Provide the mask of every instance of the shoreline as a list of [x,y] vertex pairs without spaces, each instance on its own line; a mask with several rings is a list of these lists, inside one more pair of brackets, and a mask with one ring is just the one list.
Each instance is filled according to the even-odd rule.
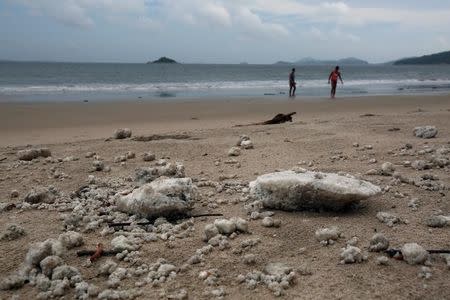
[[[63,95],[4,95],[0,94],[0,104],[10,103],[21,104],[26,104],[30,103],[37,104],[81,103],[94,103],[147,102],[151,103],[186,102],[195,102],[212,101],[230,101],[254,100],[256,99],[264,101],[282,101],[293,100],[289,97],[287,92],[268,92],[263,94],[253,95],[237,95],[205,94],[193,96],[159,96],[155,95],[145,96],[141,96],[137,93],[128,96],[122,95],[118,96],[105,94],[99,94],[95,96]],[[399,93],[395,94],[391,93],[369,94],[364,93],[346,94],[339,94],[339,89],[337,98],[342,99],[389,97],[429,97],[450,96],[450,91],[441,91],[416,93]],[[297,94],[296,100],[308,101],[325,100],[329,99],[327,87],[327,95],[307,95]],[[299,87],[297,92],[301,92],[301,87]]]
[[293,99],[283,99],[258,97],[234,99],[213,99],[209,101],[194,98],[187,101],[162,101],[154,102],[136,101],[89,102],[31,103],[0,103],[0,146],[54,143],[95,139],[108,137],[118,128],[127,127],[132,129],[134,134],[150,134],[208,129],[225,128],[240,124],[246,124],[268,120],[278,113],[298,112],[293,121],[310,121],[316,117],[340,116],[369,113],[392,114],[420,109],[426,110],[430,108],[443,110],[450,109],[450,95],[442,96],[419,96],[343,97],[333,100],[322,98],[318,99],[298,97]]

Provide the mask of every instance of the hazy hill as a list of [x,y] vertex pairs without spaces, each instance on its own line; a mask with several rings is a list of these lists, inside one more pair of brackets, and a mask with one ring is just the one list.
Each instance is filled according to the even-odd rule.
[[274,64],[293,65],[328,65],[326,66],[333,65],[367,65],[368,63],[369,62],[356,58],[350,57],[337,60],[319,60],[309,57],[308,58],[304,58],[294,62],[290,62],[280,61]]
[[442,52],[434,54],[421,56],[422,57],[416,57],[401,59],[394,62],[394,65],[406,65],[427,64],[450,64],[450,51],[445,51],[447,52]]
[[274,64],[279,65],[292,65],[296,63],[291,62],[283,61],[279,61]]

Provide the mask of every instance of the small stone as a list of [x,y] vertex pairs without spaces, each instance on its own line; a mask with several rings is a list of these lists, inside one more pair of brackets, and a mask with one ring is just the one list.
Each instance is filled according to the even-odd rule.
[[176,272],[177,268],[174,265],[170,264],[161,264],[158,269],[157,272],[163,276],[167,276],[166,277],[172,272]]
[[371,169],[367,171],[366,170],[365,175],[370,175],[368,176],[374,175],[378,175],[381,173],[376,169]]
[[334,226],[335,227],[328,228],[324,228],[316,230],[315,235],[316,239],[320,242],[326,244],[324,245],[331,244],[333,240],[334,241],[340,238],[341,233],[338,228]]
[[401,248],[401,252],[403,256],[403,259],[408,263],[412,265],[417,264],[422,264],[426,262],[427,261],[429,257],[429,253],[421,246],[416,243],[407,243]]
[[44,203],[50,204],[54,202],[55,200],[55,196],[53,192],[48,188],[40,187],[35,187],[26,195],[24,201],[31,204]]
[[341,263],[345,264],[356,263],[360,263],[368,258],[362,254],[362,250],[357,247],[351,246],[346,246],[348,247],[342,249],[342,251],[340,255],[341,259]]
[[436,127],[434,126],[421,126],[419,127],[415,127],[413,132],[416,137],[422,138],[426,139],[433,138],[437,135],[438,131]]
[[426,221],[426,225],[430,227],[439,228],[445,227],[446,226],[450,226],[450,216],[436,215],[438,216],[433,216],[427,219]]
[[206,224],[204,230],[204,241],[208,241],[215,236],[219,234],[219,230],[217,228],[214,224]]
[[97,154],[94,152],[88,152],[85,154],[85,158],[91,158],[95,156]]
[[386,212],[378,212],[376,216],[379,221],[386,224],[390,227],[393,227],[395,223],[396,224],[400,222],[400,219],[396,216],[390,213]]
[[418,200],[417,198],[412,198],[408,203],[408,207],[409,207],[413,210],[417,210],[419,205]]
[[236,146],[239,146],[237,147],[241,146],[243,141],[247,141],[250,140],[249,136],[245,135],[241,135],[239,138],[238,143],[237,141]]
[[136,156],[136,154],[132,151],[128,151],[125,155],[127,159],[134,159]]
[[147,161],[146,162],[150,161],[154,161],[156,158],[155,154],[148,152],[147,152],[142,155],[143,159],[143,161]]
[[265,227],[272,227],[274,226],[274,222],[273,218],[269,217],[265,217],[264,219],[263,217],[262,224]]
[[53,269],[52,276],[52,280],[62,280],[65,278],[70,279],[75,276],[80,275],[80,272],[74,267],[66,265],[59,265]]
[[246,254],[243,258],[243,262],[248,265],[252,265],[256,263],[257,259],[256,260],[256,255],[252,254]]
[[123,139],[131,137],[132,133],[132,131],[128,128],[119,128],[114,132],[113,137],[115,139]]
[[72,231],[67,231],[69,232],[62,233],[59,237],[58,239],[62,244],[64,246],[68,249],[72,249],[72,248],[81,246],[84,242],[83,237],[80,233]]
[[430,268],[426,266],[422,266],[420,269],[418,276],[421,278],[426,279],[428,279],[432,277],[432,273],[431,268]]
[[379,265],[385,265],[383,266],[389,265],[389,258],[385,256],[378,256],[376,259],[376,264]]
[[359,239],[355,236],[356,237],[353,237],[349,240],[345,243],[349,246],[356,246],[358,243]]
[[92,164],[93,166],[95,171],[103,171],[105,166],[104,165],[103,161],[98,160],[94,160]]
[[33,148],[31,149],[27,149],[18,151],[17,154],[19,160],[30,161],[39,157],[45,157],[43,158],[50,157],[51,155],[51,151],[47,148]]
[[382,175],[389,176],[390,176],[394,173],[395,169],[395,167],[392,163],[388,162],[384,162],[381,167]]
[[428,163],[426,161],[422,160],[416,160],[411,163],[411,167],[416,170],[422,170],[429,169],[430,167]]
[[9,224],[6,229],[5,231],[0,234],[0,240],[7,240],[12,241],[10,240],[15,240],[25,235],[25,231],[24,228],[19,225],[15,224]]
[[110,260],[107,260],[104,264],[100,266],[99,270],[99,274],[102,275],[108,276],[113,273],[116,269],[118,265],[114,261]]
[[12,190],[10,194],[10,197],[13,198],[17,198],[19,196],[19,192],[16,190]]
[[241,153],[241,149],[238,147],[232,147],[228,152],[228,156],[239,156]]
[[26,277],[18,274],[12,274],[14,275],[9,275],[9,276],[0,281],[0,290],[12,290],[21,288],[25,283],[26,281]]
[[214,224],[219,232],[219,233],[224,234],[228,234],[226,235],[233,233],[236,229],[236,225],[232,220],[222,219],[218,219],[216,220],[215,220]]
[[41,261],[40,263],[40,267],[42,271],[43,274],[48,277],[51,278],[51,277],[53,270],[54,269],[58,266],[62,265],[63,262],[61,258],[58,256],[52,255],[54,256],[48,256]]
[[292,270],[292,268],[288,267],[286,264],[282,263],[269,263],[265,266],[264,271],[265,273],[269,275],[273,275],[277,276],[285,275],[289,274]]
[[113,250],[123,251],[125,250],[130,251],[134,251],[140,248],[140,245],[138,240],[131,237],[126,237],[122,235],[120,235],[111,240],[111,245]]
[[89,175],[88,178],[88,183],[91,184],[95,184],[95,176],[93,175]]
[[128,158],[124,155],[118,155],[120,156],[116,156],[114,159],[115,164],[116,163],[125,162],[127,159]]
[[369,251],[374,252],[378,252],[383,251],[388,249],[389,245],[389,240],[381,233],[377,233],[371,238],[370,242]]
[[245,220],[241,218],[236,218],[235,220],[234,218],[235,225],[236,223],[236,228],[238,231],[246,233],[249,232],[248,226],[248,222]]
[[250,140],[244,140],[246,141],[242,141],[240,146],[244,149],[253,149],[254,147],[253,142]]

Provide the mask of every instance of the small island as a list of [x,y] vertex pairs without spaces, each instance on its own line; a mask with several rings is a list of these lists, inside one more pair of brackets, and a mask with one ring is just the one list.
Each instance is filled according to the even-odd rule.
[[397,61],[394,62],[394,65],[423,65],[444,64],[450,64],[450,51],[445,51],[447,52],[442,52],[429,55],[425,55],[420,57],[416,57],[401,59]]
[[159,58],[159,59],[152,62],[148,62],[148,64],[151,63],[168,63],[172,64],[177,63],[176,61],[170,58],[166,57],[163,57]]

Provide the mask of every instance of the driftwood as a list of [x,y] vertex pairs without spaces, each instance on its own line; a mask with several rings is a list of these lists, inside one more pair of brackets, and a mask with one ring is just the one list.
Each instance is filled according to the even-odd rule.
[[287,122],[292,122],[292,115],[296,114],[296,112],[290,112],[292,113],[284,114],[280,113],[271,119],[266,121],[248,124],[242,125],[236,125],[233,127],[239,127],[257,125],[266,125],[279,124]]
[[[395,257],[401,260],[402,259],[403,259],[402,253],[400,249],[388,249],[383,252],[387,254],[387,255],[391,257]],[[450,250],[445,249],[441,249],[439,250],[426,250],[428,253],[433,254],[450,254]]]
[[151,135],[143,136],[145,135],[137,136],[133,137],[132,140],[137,141],[145,142],[152,141],[168,139],[182,140],[191,138],[191,136],[184,134],[169,134],[165,135],[153,134],[155,135]]
[[[97,253],[97,250],[81,250],[77,251],[77,256],[81,257],[82,256],[92,256]],[[113,250],[104,250],[101,252],[101,256],[114,256],[117,254],[122,252],[123,251]]]
[[[223,216],[223,214],[218,213],[214,213],[208,214],[207,212],[207,214],[187,215],[175,215],[168,218],[170,220],[177,220],[181,219],[194,218],[210,216]],[[117,223],[108,223],[108,226],[113,227],[118,227],[129,226],[133,223],[129,222],[121,222]],[[154,222],[154,220],[151,220],[147,222],[141,222],[135,223],[136,225],[141,226],[152,225]]]

